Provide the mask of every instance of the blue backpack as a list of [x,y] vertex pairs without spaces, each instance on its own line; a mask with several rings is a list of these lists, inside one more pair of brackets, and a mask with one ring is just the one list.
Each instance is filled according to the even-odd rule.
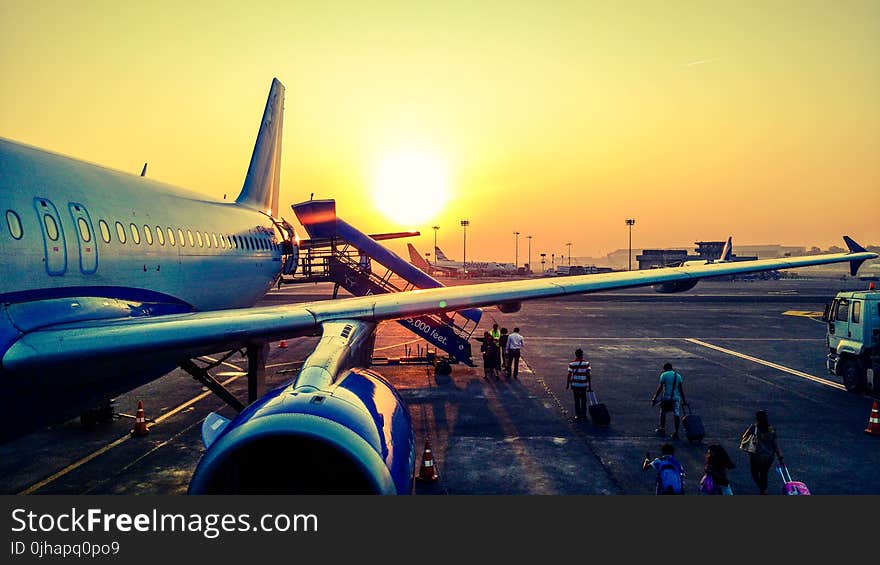
[[682,476],[683,472],[680,463],[671,456],[660,458],[657,472],[658,490],[658,494],[683,494]]

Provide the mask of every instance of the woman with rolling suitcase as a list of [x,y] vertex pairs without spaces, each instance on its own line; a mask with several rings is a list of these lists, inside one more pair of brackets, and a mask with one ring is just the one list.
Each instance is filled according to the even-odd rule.
[[748,453],[751,474],[762,495],[767,494],[769,472],[773,463],[774,455],[778,457],[780,465],[784,464],[784,459],[778,446],[776,432],[769,424],[768,417],[766,411],[761,410],[756,412],[756,420],[743,433],[740,444],[740,449]]

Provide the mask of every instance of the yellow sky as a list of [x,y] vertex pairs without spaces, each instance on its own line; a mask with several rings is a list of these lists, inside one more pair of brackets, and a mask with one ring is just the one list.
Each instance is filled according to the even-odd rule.
[[[300,2],[0,2],[0,135],[137,174],[147,160],[151,177],[216,196],[236,194],[243,180],[270,81],[276,76],[287,86],[281,201],[288,204],[309,198],[336,198],[340,217],[370,233],[416,227],[424,233],[415,244],[430,252],[434,225],[440,225],[439,242],[449,255],[461,259],[461,218],[469,218],[468,257],[513,261],[515,231],[520,231],[520,262],[525,261],[526,235],[532,235],[533,262],[541,251],[582,255],[604,254],[627,245],[626,217],[635,217],[634,247],[680,246],[733,235],[735,244],[840,245],[843,232],[868,245],[880,240],[880,2],[434,2],[332,3]],[[379,214],[369,193],[374,169],[384,156],[401,148],[417,148],[448,164],[451,196],[447,207],[423,225],[398,225]]]

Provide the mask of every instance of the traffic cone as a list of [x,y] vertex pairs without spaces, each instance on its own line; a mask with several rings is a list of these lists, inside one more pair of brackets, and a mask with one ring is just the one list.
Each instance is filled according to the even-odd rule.
[[287,348],[288,346],[286,340],[281,340],[279,343],[279,348]]
[[148,434],[149,430],[146,425],[144,410],[142,401],[139,401],[135,419],[135,425],[130,433],[135,436],[140,436]]
[[878,413],[878,402],[874,400],[871,412],[868,422],[868,427],[864,430],[867,434],[880,436],[880,413]]
[[421,481],[432,482],[438,480],[438,475],[435,468],[431,449],[430,442],[426,440],[423,456],[423,460],[417,479]]

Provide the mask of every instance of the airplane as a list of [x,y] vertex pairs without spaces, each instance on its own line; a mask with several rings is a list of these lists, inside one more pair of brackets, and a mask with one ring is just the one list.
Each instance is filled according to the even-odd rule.
[[[707,264],[730,262],[732,257],[732,236],[729,236],[723,247],[720,255],[718,259],[702,260],[678,261],[667,266],[684,267],[689,267]],[[652,285],[653,290],[659,293],[675,293],[687,291],[695,287],[699,280],[693,280],[668,282]]]
[[[411,263],[427,273],[438,272],[451,276],[459,276],[465,273],[463,262],[450,260],[439,247],[435,247],[435,262],[430,262],[424,258],[412,244],[407,244]],[[468,261],[466,273],[471,276],[499,276],[517,273],[517,267],[512,263],[506,263],[479,261]]]
[[[0,442],[162,376],[178,366],[197,378],[239,412],[232,420],[212,412],[201,425],[206,450],[190,480],[188,493],[348,493],[403,494],[411,492],[416,460],[415,436],[408,409],[393,384],[369,367],[378,323],[432,313],[446,314],[471,308],[499,306],[510,312],[520,309],[522,301],[751,272],[849,261],[853,274],[864,260],[878,257],[845,236],[849,252],[736,263],[723,263],[545,279],[497,282],[260,307],[253,306],[282,274],[292,273],[298,256],[297,237],[278,213],[284,85],[273,79],[245,180],[235,203],[219,201],[140,176],[118,172],[0,137],[0,306]],[[269,342],[317,334],[321,339],[294,379],[267,394],[262,377]],[[193,360],[200,356],[245,350],[248,363],[248,406],[238,400]]]

